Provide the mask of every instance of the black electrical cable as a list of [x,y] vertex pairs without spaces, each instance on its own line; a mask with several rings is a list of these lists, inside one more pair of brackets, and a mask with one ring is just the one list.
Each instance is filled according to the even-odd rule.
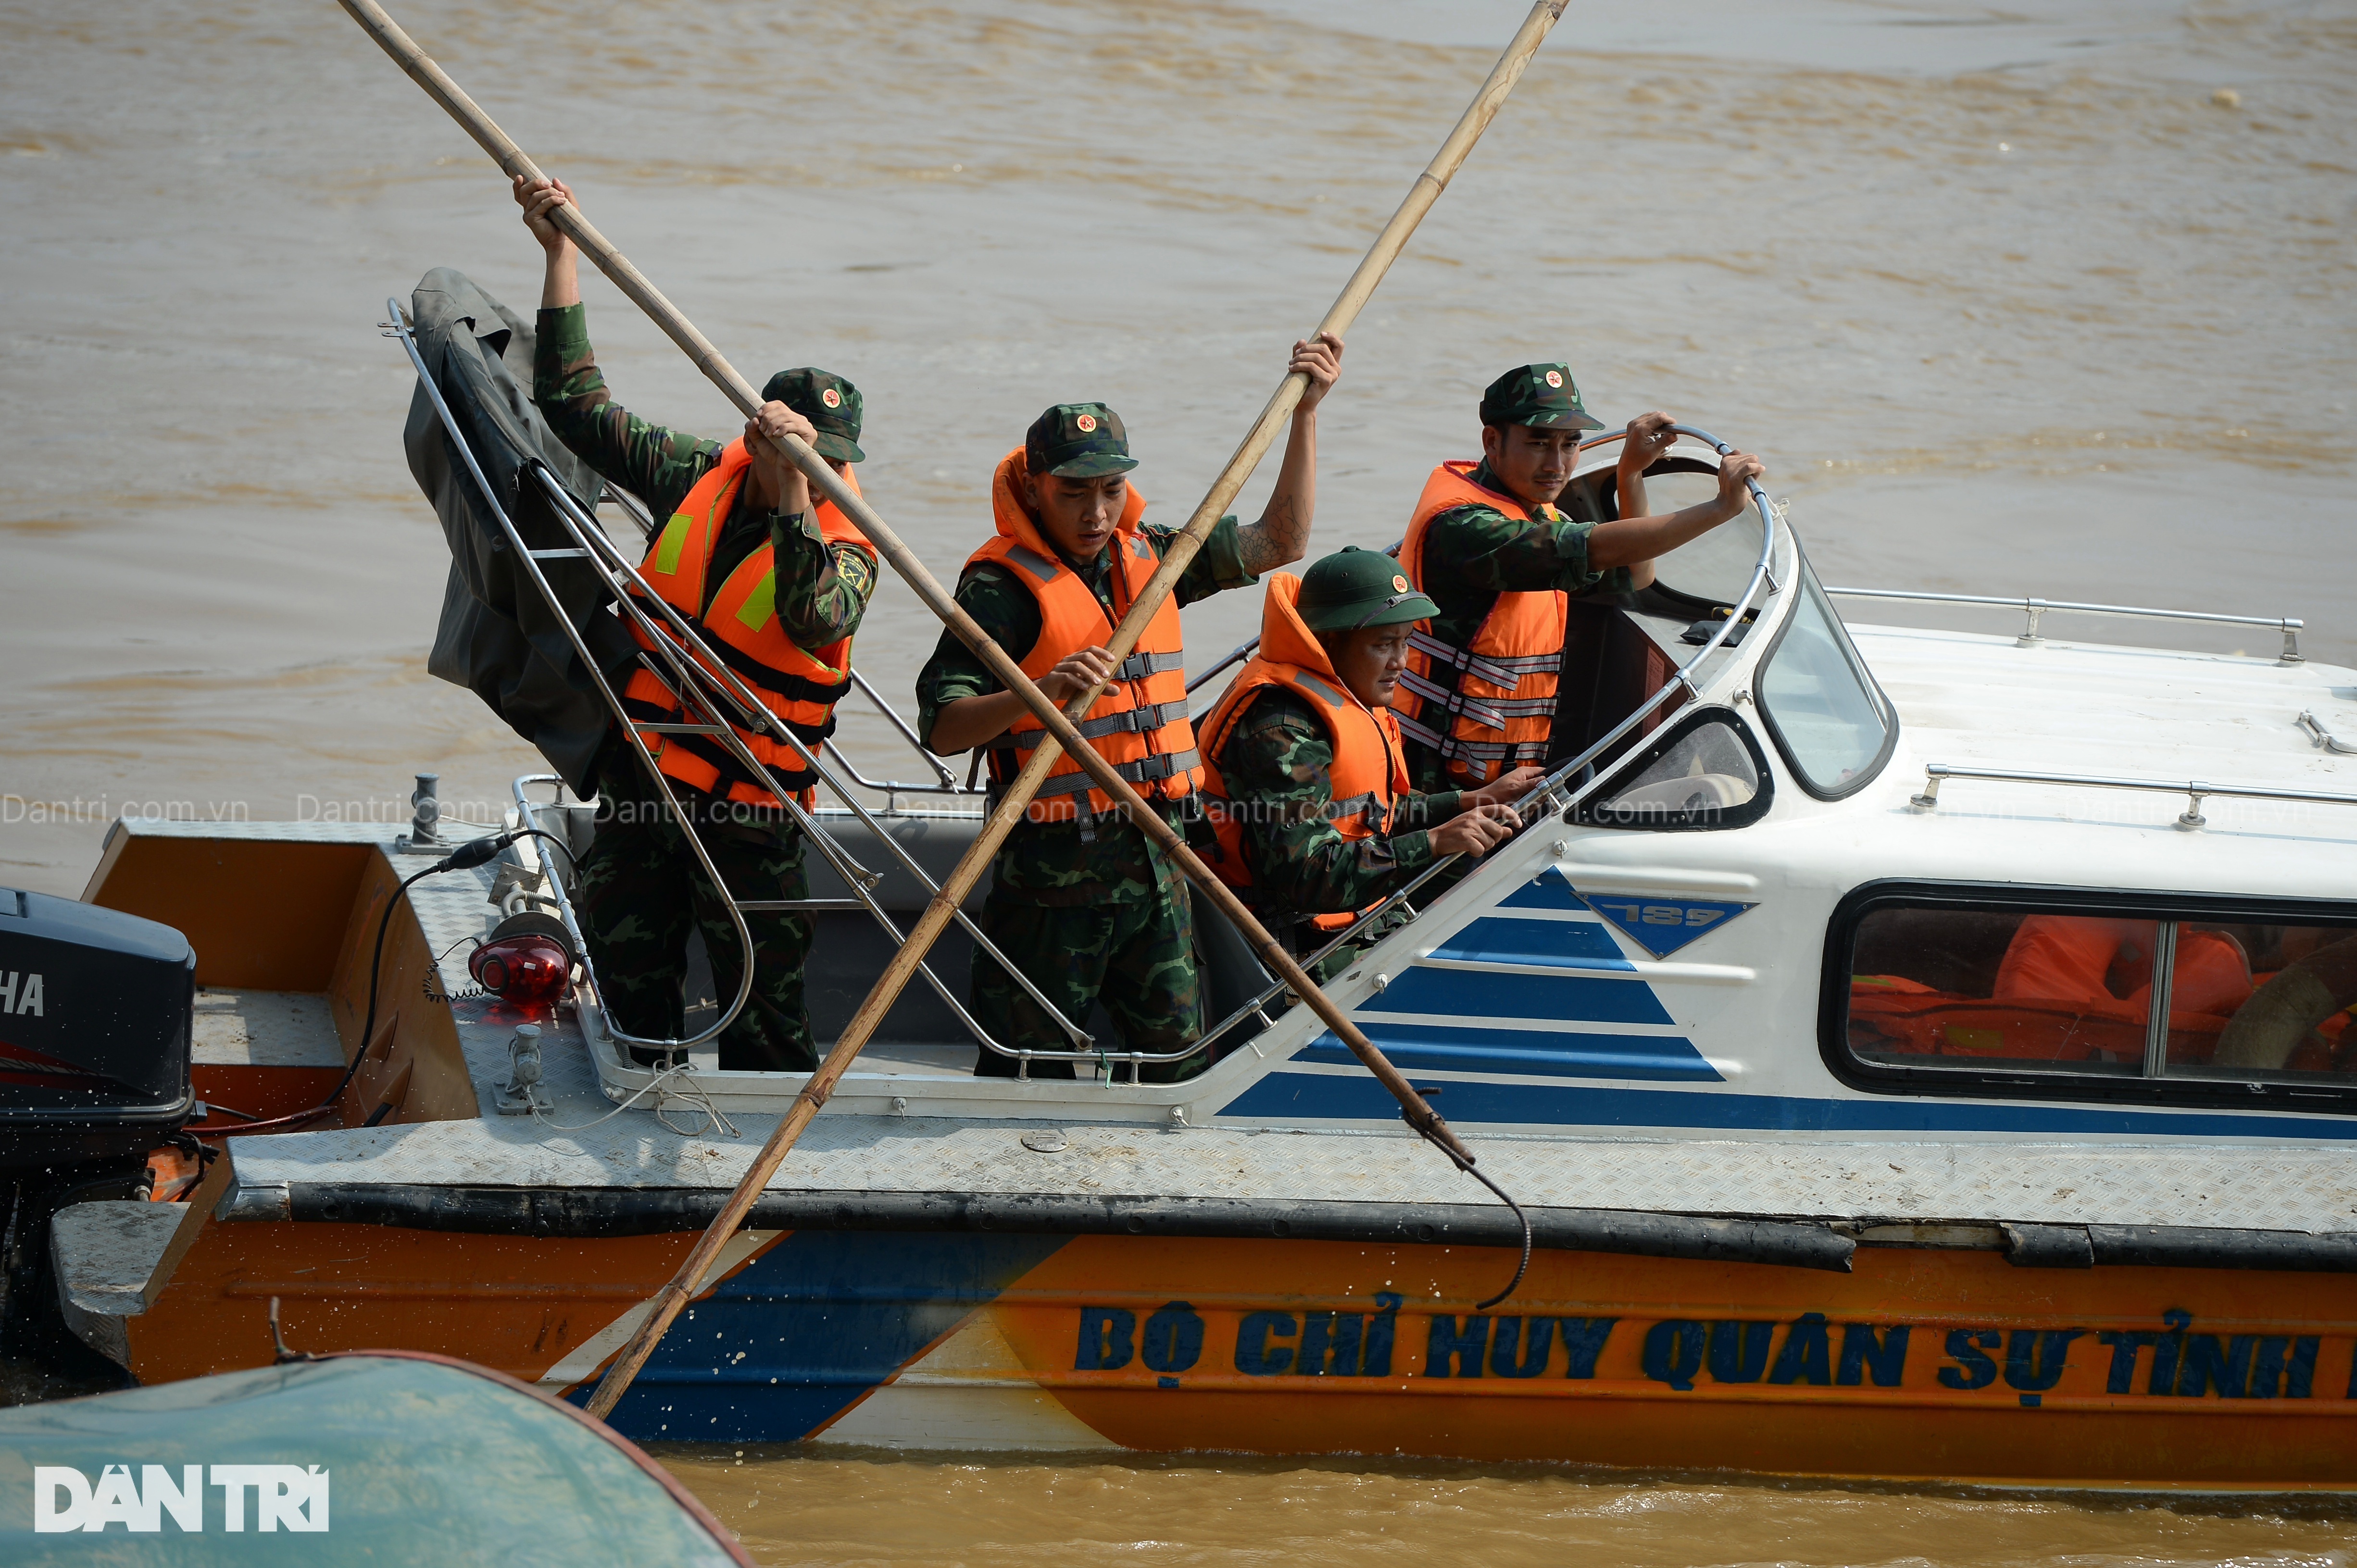
[[[1475,1305],[1475,1312],[1486,1312],[1512,1296],[1526,1274],[1534,1252],[1534,1230],[1528,1217],[1517,1202],[1469,1159],[1442,1143],[1428,1129],[1413,1122],[1403,1107],[1402,1117],[1418,1134],[1450,1159],[1462,1171],[1472,1176],[1512,1209],[1522,1229],[1522,1246],[1520,1262],[1509,1283],[1498,1294]],[[1418,1090],[1419,1094],[1428,1099],[1439,1090]]]
[[483,865],[520,839],[537,836],[572,854],[570,845],[552,833],[534,828],[522,828],[467,842],[447,855],[402,881],[388,900],[381,917],[371,953],[369,998],[358,1049],[337,1084],[320,1104],[307,1111],[225,1130],[242,1135],[265,1129],[301,1124],[328,1112],[353,1079],[371,1046],[379,998],[382,952],[393,911],[414,884],[431,875]]

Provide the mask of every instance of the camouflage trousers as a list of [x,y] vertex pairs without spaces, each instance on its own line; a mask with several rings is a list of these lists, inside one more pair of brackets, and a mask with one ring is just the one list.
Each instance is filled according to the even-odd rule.
[[[1182,885],[1165,897],[1092,906],[1050,907],[988,897],[978,923],[984,932],[1066,1017],[1086,1028],[1092,1009],[1101,1003],[1113,1019],[1123,1048],[1158,1052],[1176,1051],[1199,1041],[1203,1025],[1190,903]],[[976,950],[971,973],[970,1007],[979,1024],[1004,1045],[1047,1049],[1072,1048],[1061,1031],[998,964]],[[1168,1083],[1198,1075],[1210,1064],[1200,1050],[1178,1061],[1142,1065],[1142,1081]],[[976,1064],[977,1076],[1015,1077],[1017,1062],[984,1048]],[[1074,1063],[1034,1062],[1029,1072],[1034,1079],[1071,1079]],[[1126,1082],[1127,1072],[1116,1067],[1116,1078]]]
[[[683,1030],[683,992],[690,929],[701,929],[722,1006],[736,995],[742,947],[724,902],[660,801],[625,800],[601,806],[594,843],[579,865],[580,914],[606,1004],[626,1031],[648,1037],[678,1037]],[[719,1067],[732,1070],[813,1070],[818,1059],[804,1004],[804,968],[813,935],[811,920],[802,912],[754,911],[744,914],[754,947],[754,984],[744,1008],[718,1041]],[[701,820],[696,830],[727,888],[738,899],[788,900],[808,897],[801,831],[773,817],[729,821],[726,807],[681,790],[682,804],[717,810],[718,821]]]

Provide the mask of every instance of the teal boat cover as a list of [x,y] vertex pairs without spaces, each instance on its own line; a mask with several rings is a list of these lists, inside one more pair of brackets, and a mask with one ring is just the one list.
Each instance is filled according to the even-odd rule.
[[751,1563],[726,1530],[648,1455],[591,1417],[499,1374],[450,1359],[398,1353],[357,1353],[0,1412],[0,1563],[21,1565],[322,1565],[563,1564],[566,1568],[724,1568]]

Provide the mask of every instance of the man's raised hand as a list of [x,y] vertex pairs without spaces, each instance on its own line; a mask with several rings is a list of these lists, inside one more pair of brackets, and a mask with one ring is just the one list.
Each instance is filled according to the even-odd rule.
[[1618,462],[1620,467],[1641,474],[1657,459],[1666,454],[1676,439],[1674,417],[1666,413],[1655,410],[1629,422]]
[[1321,332],[1312,340],[1297,340],[1293,347],[1287,372],[1304,374],[1309,379],[1297,405],[1302,410],[1314,409],[1339,379],[1340,359],[1344,347],[1342,339],[1329,332]]
[[776,510],[791,515],[809,510],[808,481],[804,474],[787,458],[781,444],[786,435],[793,435],[807,444],[815,440],[816,431],[809,420],[781,402],[772,401],[762,405],[754,419],[747,421],[745,435],[748,449],[767,487],[777,496]]
[[512,196],[523,211],[523,220],[544,250],[554,252],[570,245],[571,242],[554,224],[552,215],[556,209],[573,203],[572,194],[563,181],[547,177],[535,181],[519,174],[512,178]]

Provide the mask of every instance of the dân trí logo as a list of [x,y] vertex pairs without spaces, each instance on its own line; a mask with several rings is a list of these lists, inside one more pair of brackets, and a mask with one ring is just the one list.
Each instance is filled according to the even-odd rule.
[[[220,1530],[235,1534],[252,1528],[260,1532],[327,1532],[329,1528],[329,1472],[315,1465],[262,1464],[168,1466],[145,1463],[135,1481],[130,1463],[105,1465],[95,1482],[76,1466],[34,1466],[34,1531],[102,1533],[118,1523],[129,1533],[160,1533],[167,1516],[181,1533],[202,1533],[207,1528],[207,1512],[214,1512]],[[218,1491],[218,1509],[208,1507]]]

